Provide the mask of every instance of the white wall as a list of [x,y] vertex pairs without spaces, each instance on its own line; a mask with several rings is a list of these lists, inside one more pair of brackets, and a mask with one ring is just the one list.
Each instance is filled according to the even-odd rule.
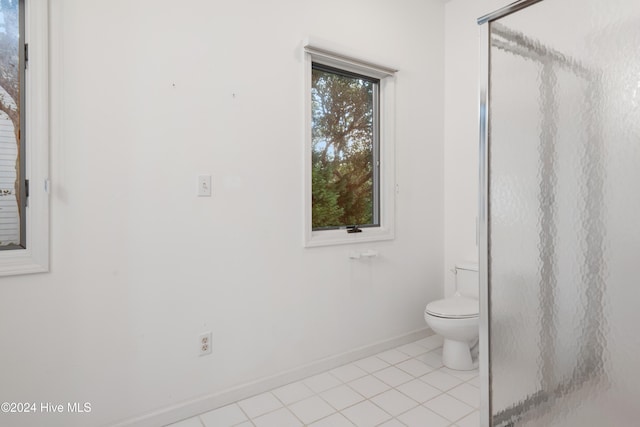
[[476,225],[478,209],[478,145],[479,141],[478,122],[480,54],[480,29],[476,22],[478,18],[513,2],[513,0],[449,0],[445,5],[445,120],[444,125],[445,141],[444,145],[445,207],[444,270],[445,294],[450,295],[454,290],[455,277],[450,271],[458,261],[477,261],[478,257],[476,237]]
[[[11,426],[104,426],[145,414],[424,327],[423,310],[426,302],[442,296],[443,198],[443,3],[439,1],[326,0],[321,8],[309,1],[287,0],[270,1],[52,0],[53,105],[51,273],[2,279],[0,283],[0,401],[92,402],[91,415],[19,416],[10,418]],[[348,260],[349,246],[307,249],[302,248],[303,67],[301,41],[310,35],[338,43],[370,60],[399,68],[397,83],[397,239],[361,247],[377,249],[381,256],[369,262]],[[209,358],[196,356],[197,334],[212,329],[214,352]],[[197,174],[213,174],[213,198],[195,198]]]

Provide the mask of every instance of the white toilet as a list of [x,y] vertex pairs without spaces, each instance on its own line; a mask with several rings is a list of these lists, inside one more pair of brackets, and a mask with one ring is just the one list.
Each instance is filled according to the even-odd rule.
[[444,338],[442,361],[446,367],[456,370],[471,370],[477,368],[477,362],[474,363],[471,350],[478,343],[479,329],[479,288],[478,265],[474,263],[460,263],[455,266],[456,282],[456,292],[454,296],[429,303],[426,307],[424,316],[429,327]]

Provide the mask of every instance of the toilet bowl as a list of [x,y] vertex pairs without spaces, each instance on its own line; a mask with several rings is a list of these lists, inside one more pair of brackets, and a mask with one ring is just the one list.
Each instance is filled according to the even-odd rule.
[[442,360],[443,364],[450,369],[459,370],[471,370],[477,368],[477,363],[474,363],[471,353],[471,349],[477,341],[479,333],[479,301],[474,299],[457,295],[450,298],[435,301],[427,305],[424,315],[428,326],[437,334],[444,338]]
[[477,368],[477,361],[473,360],[471,349],[478,343],[479,329],[479,292],[478,269],[477,263],[458,263],[454,270],[456,277],[456,291],[454,296],[429,303],[425,308],[424,317],[429,327],[437,334],[444,337],[442,361],[446,367],[456,370],[471,370]]

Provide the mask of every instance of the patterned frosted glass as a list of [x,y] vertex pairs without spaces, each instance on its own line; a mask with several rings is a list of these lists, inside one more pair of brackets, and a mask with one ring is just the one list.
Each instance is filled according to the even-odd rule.
[[640,175],[640,1],[621,0],[546,0],[489,24],[491,36],[489,139],[489,245],[491,410],[493,425],[588,427],[640,425]]

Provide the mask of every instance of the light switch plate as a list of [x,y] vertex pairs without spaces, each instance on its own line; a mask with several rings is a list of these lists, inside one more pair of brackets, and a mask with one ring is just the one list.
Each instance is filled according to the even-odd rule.
[[199,175],[198,178],[198,188],[197,195],[200,197],[209,197],[212,195],[211,182],[211,175]]

